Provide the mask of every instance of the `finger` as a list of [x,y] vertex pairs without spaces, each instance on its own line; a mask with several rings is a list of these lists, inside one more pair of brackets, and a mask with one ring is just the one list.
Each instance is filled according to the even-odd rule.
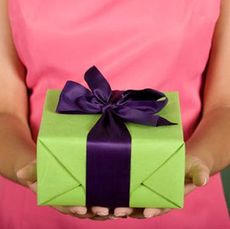
[[163,213],[163,209],[157,208],[145,208],[143,212],[144,217],[148,218],[153,217],[159,215],[162,211]]
[[31,191],[32,190],[35,194],[37,191],[37,182],[32,183],[32,184],[29,182],[27,182],[27,184]]
[[140,219],[145,219],[145,216],[143,214],[144,208],[133,208],[133,210],[131,214],[130,213],[129,217]]
[[194,184],[197,186],[201,186],[207,184],[209,177],[210,173],[210,169],[208,167],[201,159],[196,156],[192,155],[186,155],[186,163],[185,176],[187,181],[191,180],[193,184]]
[[118,207],[114,209],[114,215],[117,217],[126,216],[130,215],[133,211],[133,208],[122,207]]
[[105,207],[96,206],[92,206],[94,207],[91,207],[91,211],[96,215],[101,216],[105,216],[109,215],[109,209]]
[[195,189],[197,186],[192,183],[187,184],[185,185],[184,194],[185,196]]
[[76,206],[72,207],[68,207],[71,213],[75,214],[73,215],[79,218],[90,218],[94,217],[95,214],[91,211],[89,211],[91,210],[86,208],[88,207],[82,206]]
[[162,209],[160,207],[161,212],[155,216],[159,216],[167,213],[171,211],[173,209],[168,208]]
[[70,207],[63,206],[51,205],[53,206],[49,206],[55,209],[60,212],[60,213],[69,215],[79,218],[83,219],[92,217],[93,215],[91,213],[87,213],[83,215],[82,214],[78,214],[70,209],[72,208]]
[[87,213],[82,215],[82,214],[73,213],[71,212],[73,216],[79,218],[84,219],[88,218],[86,219],[90,219],[95,216],[93,215],[95,214],[88,212]]
[[209,177],[209,171],[208,167],[207,167],[201,163],[191,167],[190,173],[192,178],[193,184],[195,184],[197,186],[202,186],[206,184],[207,184]]
[[25,180],[29,182],[33,183],[37,180],[36,167],[36,160],[35,160],[31,162],[19,170],[18,170],[16,174],[19,179]]
[[114,214],[110,214],[112,215],[109,215],[109,219],[113,220],[116,219],[127,218],[127,216],[116,217]]
[[95,215],[89,219],[93,220],[100,221],[110,220],[111,219],[108,214],[108,216],[103,216]]
[[70,210],[67,208],[62,206],[50,205],[48,206],[55,209],[58,211],[63,214],[71,214]]
[[87,208],[84,206],[76,206],[72,207],[69,207],[69,210],[74,214],[85,215],[87,212]]

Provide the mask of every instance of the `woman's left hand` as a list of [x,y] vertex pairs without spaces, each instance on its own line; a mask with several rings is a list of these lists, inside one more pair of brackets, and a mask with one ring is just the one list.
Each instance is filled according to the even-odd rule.
[[[193,156],[192,154],[186,154],[185,175],[185,196],[192,191],[197,187],[207,184],[210,174],[210,170],[206,163],[197,156]],[[140,219],[143,218],[148,218],[161,215],[170,211],[171,209],[165,208],[167,209],[159,208],[115,208],[114,211],[114,216],[111,216],[111,218],[118,217],[127,216]]]

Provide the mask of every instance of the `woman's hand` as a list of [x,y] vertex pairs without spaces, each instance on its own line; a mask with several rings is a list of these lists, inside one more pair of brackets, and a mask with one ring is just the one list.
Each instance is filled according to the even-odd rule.
[[[80,218],[89,218],[95,220],[103,220],[110,219],[109,209],[108,208],[100,207],[91,207],[91,209],[87,209],[86,207],[82,206],[50,206],[62,213]],[[20,183],[26,186],[32,190],[35,194],[37,191],[37,185],[36,164],[36,159],[25,166],[21,169],[17,171],[17,176]]]
[[[198,156],[194,156],[189,154],[186,155],[185,176],[185,196],[197,187],[207,184],[209,178],[210,172],[210,170],[205,161],[201,160]],[[148,218],[161,215],[170,211],[172,209],[154,208],[115,208],[114,213],[114,215],[118,217],[121,216],[127,216],[140,219],[143,218]]]

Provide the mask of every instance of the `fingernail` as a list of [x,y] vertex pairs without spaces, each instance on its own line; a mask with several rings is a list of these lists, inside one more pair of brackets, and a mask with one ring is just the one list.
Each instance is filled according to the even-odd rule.
[[72,212],[78,214],[82,215],[87,213],[87,209],[78,209],[75,208],[71,209]]
[[108,211],[100,211],[96,213],[96,214],[100,216],[104,216],[108,215]]
[[149,213],[144,216],[147,218],[153,217],[154,214],[153,213]]
[[119,212],[114,215],[119,217],[120,216],[125,216],[126,214],[126,212]]
[[144,217],[148,218],[158,216],[161,212],[161,210],[157,209],[153,210],[155,211],[149,212],[146,214],[145,213],[146,216]]
[[23,177],[24,173],[23,175],[23,169],[21,169],[17,171],[16,174],[18,178],[19,178]]
[[204,182],[202,185],[202,186],[206,185],[208,180],[206,176]]
[[83,208],[82,210],[78,210],[77,213],[80,214],[86,214],[87,212],[86,208],[85,211]]
[[112,219],[119,219],[119,217],[111,216],[111,217],[108,218]]

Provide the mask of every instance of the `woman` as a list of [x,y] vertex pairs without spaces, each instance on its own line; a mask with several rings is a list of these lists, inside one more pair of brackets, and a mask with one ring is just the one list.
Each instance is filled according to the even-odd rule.
[[[0,180],[0,228],[83,228],[108,227],[115,228],[128,226],[132,228],[172,228],[227,228],[229,224],[227,209],[224,200],[219,171],[230,164],[229,142],[230,130],[230,93],[228,89],[230,70],[228,62],[230,55],[230,2],[226,0],[193,0],[189,1],[179,0],[168,1],[164,0],[124,1],[73,1],[0,0],[0,83],[0,172],[2,176]],[[100,206],[95,206],[89,209],[82,206],[64,206],[36,207],[36,168],[36,141],[46,89],[51,88],[62,88],[66,80],[71,79],[80,82],[85,70],[95,64],[108,77],[112,88],[119,89],[152,87],[164,91],[179,91],[180,95],[183,126],[186,145],[186,179],[191,181],[185,185],[185,205],[183,209],[148,209],[117,208],[113,211]],[[126,216],[130,216],[123,220],[111,220]]]

